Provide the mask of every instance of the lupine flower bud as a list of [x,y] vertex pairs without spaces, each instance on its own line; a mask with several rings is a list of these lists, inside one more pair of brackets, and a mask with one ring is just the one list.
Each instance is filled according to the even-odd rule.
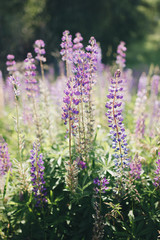
[[16,99],[20,94],[20,90],[19,86],[20,88],[20,83],[18,78],[15,76],[12,75],[8,77],[9,83],[11,83],[13,87],[14,92]]
[[14,92],[15,96],[16,99],[20,94],[20,84],[18,76],[16,76],[16,73],[15,75],[17,69],[16,68],[16,63],[14,59],[15,58],[14,55],[9,55],[11,54],[7,55],[7,60],[6,64],[8,67],[7,66],[7,71],[8,71],[10,76],[8,78],[9,84],[10,82],[13,87]]
[[66,171],[65,181],[67,186],[72,193],[75,193],[76,191],[76,189],[78,185],[78,172],[77,161],[73,161],[73,163],[71,163],[68,161],[67,163],[66,161],[66,166],[65,166],[67,173]]
[[0,176],[2,176],[6,174],[9,170],[11,167],[10,157],[8,151],[8,146],[7,144],[1,136],[0,139]]

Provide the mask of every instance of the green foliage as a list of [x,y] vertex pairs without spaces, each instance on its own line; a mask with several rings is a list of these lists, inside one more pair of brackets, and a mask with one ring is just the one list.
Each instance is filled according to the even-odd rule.
[[[21,60],[25,58],[28,51],[31,51],[33,40],[41,38],[47,42],[47,52],[57,51],[57,46],[60,42],[61,34],[65,29],[69,29],[74,35],[77,31],[81,32],[85,39],[89,39],[90,36],[94,35],[101,44],[103,52],[103,61],[111,61],[112,57],[112,53],[115,53],[117,46],[122,39],[129,45],[131,41],[136,41],[144,37],[154,26],[156,21],[153,21],[155,14],[155,4],[142,0],[131,1],[125,0],[120,1],[116,0],[110,1],[104,1],[88,0],[84,2],[80,0],[74,1],[54,0],[27,0],[25,1],[15,0],[13,1],[0,2],[0,20],[1,24],[0,29],[0,57],[5,59],[8,52],[16,55],[17,60]],[[2,62],[1,63],[1,68],[5,68]],[[51,59],[50,54],[47,60]]]

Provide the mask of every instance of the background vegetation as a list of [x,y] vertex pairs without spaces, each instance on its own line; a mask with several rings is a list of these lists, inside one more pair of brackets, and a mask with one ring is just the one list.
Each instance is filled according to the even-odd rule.
[[[17,60],[23,60],[26,56],[27,52],[31,51],[33,42],[37,39],[42,39],[46,42],[48,55],[47,57],[48,61],[54,61],[52,52],[58,52],[57,46],[60,44],[62,32],[66,29],[70,30],[73,35],[79,30],[87,43],[90,36],[94,35],[98,42],[100,42],[103,53],[103,62],[107,63],[112,61],[118,43],[122,40],[127,43],[128,51],[128,66],[132,66],[136,64],[147,64],[153,62],[155,65],[159,60],[159,56],[158,51],[160,47],[159,40],[159,18],[160,6],[159,1],[155,0],[120,0],[122,1],[114,0],[110,1],[100,0],[99,1],[93,0],[75,0],[77,1],[70,0],[66,1],[64,0],[23,0],[13,0],[11,1],[0,1],[0,59],[6,59],[8,52],[15,54]],[[4,70],[4,63],[0,62],[0,68]]]

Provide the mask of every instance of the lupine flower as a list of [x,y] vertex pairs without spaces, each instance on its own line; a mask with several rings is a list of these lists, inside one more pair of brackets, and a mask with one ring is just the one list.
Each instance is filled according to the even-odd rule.
[[110,133],[113,143],[112,142],[112,147],[115,151],[114,157],[115,165],[116,167],[121,166],[121,168],[124,168],[127,163],[128,165],[128,156],[127,158],[128,153],[126,137],[124,123],[123,125],[122,108],[122,103],[123,95],[122,93],[123,89],[121,86],[123,82],[123,81],[120,77],[120,70],[117,70],[115,74],[115,78],[111,80],[111,85],[109,88],[109,93],[107,96],[109,100],[105,105],[108,110],[106,114],[108,118],[109,127],[111,128]]
[[83,170],[84,169],[87,167],[85,162],[81,160],[79,159],[81,158],[77,158],[76,160],[77,162],[77,166]]
[[160,152],[158,152],[159,158],[156,162],[157,166],[157,168],[155,172],[156,177],[154,179],[154,184],[156,187],[160,187]]
[[141,161],[137,154],[136,155],[134,159],[130,164],[130,170],[131,168],[130,173],[130,174],[132,177],[132,178],[136,179],[140,179],[140,175],[142,171],[142,168]]
[[10,54],[8,55],[7,56],[7,60],[6,64],[7,66],[7,70],[10,74],[10,75],[14,73],[16,70],[16,63],[14,59],[15,59],[15,56]]
[[94,179],[93,183],[96,185],[97,185],[95,189],[96,192],[99,193],[97,192],[101,192],[105,193],[106,190],[108,190],[107,184],[108,186],[109,182],[105,177],[101,179],[99,179],[98,177]]
[[46,53],[44,48],[45,46],[45,44],[43,40],[36,40],[35,43],[35,48],[34,48],[36,55],[37,53],[36,59],[42,62],[46,62],[46,58],[44,57],[45,53]]
[[35,199],[36,203],[36,207],[40,207],[47,203],[46,195],[47,195],[45,184],[44,175],[44,168],[45,170],[44,164],[43,157],[41,153],[39,155],[39,147],[35,144],[34,143],[33,148],[31,151],[31,158],[30,156],[31,164],[31,178],[33,189],[33,191],[32,189]]
[[0,176],[2,176],[6,174],[9,170],[10,168],[11,170],[11,165],[12,165],[10,161],[10,157],[8,151],[8,146],[7,144],[1,136],[0,139]]
[[26,89],[28,97],[33,97],[36,93],[37,95],[38,90],[38,86],[36,78],[36,67],[34,62],[35,62],[34,58],[33,58],[31,53],[28,53],[27,56],[28,57],[24,60],[25,64],[25,77]]
[[126,58],[125,60],[126,54],[125,53],[127,49],[125,46],[125,42],[123,41],[122,40],[118,46],[117,51],[117,57],[116,62],[119,66],[120,69],[123,69],[126,65],[125,66]]

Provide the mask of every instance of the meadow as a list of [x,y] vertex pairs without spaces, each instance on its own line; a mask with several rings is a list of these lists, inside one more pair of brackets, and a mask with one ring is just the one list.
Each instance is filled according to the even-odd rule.
[[5,59],[8,75],[4,80],[1,72],[0,79],[0,239],[7,240],[130,240],[158,240],[160,236],[160,71],[159,66],[151,65],[148,71],[135,76],[133,69],[127,68],[126,56],[127,50],[125,42],[121,41],[117,48],[116,59],[112,65],[104,65],[101,61],[101,48],[94,37],[90,38],[87,46],[83,46],[83,38],[79,32],[74,38],[66,29],[62,37],[58,74],[54,72],[54,68],[47,64],[44,40],[35,40],[34,49],[28,53],[24,62],[16,62],[16,57],[9,53]]

